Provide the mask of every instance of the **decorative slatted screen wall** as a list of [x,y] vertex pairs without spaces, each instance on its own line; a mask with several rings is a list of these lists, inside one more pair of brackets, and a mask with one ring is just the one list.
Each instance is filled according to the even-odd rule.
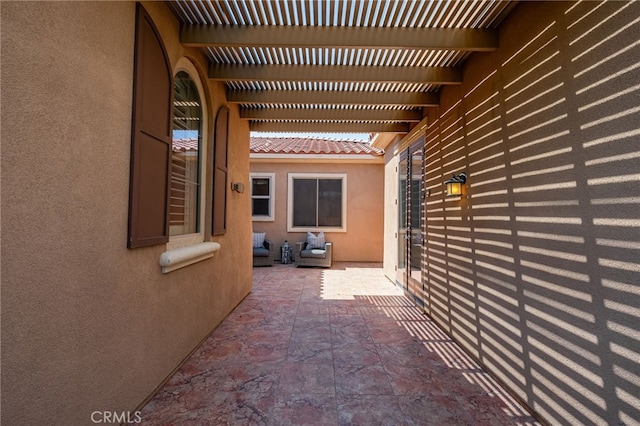
[[[466,69],[463,87],[443,90],[440,110],[429,115],[425,150],[426,219],[425,276],[425,310],[462,345],[549,422],[561,424],[625,424],[640,419],[640,327],[636,318],[640,312],[640,162],[639,149],[640,43],[640,7],[638,3],[614,2],[522,4],[511,26],[500,30],[502,34],[519,34],[518,45],[503,36],[499,54],[471,59]],[[443,181],[463,170],[469,175],[463,198],[445,198]]]

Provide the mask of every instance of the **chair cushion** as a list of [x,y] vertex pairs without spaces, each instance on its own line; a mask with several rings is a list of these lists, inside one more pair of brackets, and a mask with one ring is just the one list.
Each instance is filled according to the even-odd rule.
[[305,249],[300,252],[300,256],[302,257],[309,258],[319,258],[323,259],[326,258],[326,250],[316,249]]
[[254,246],[253,251],[253,256],[256,257],[268,257],[270,254],[269,250],[263,247],[261,248],[255,248]]

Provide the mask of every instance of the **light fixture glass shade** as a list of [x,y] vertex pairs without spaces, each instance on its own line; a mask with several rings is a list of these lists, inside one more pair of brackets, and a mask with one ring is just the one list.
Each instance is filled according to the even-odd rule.
[[448,182],[446,185],[447,196],[458,196],[462,194],[462,184],[459,182]]
[[444,182],[446,187],[447,197],[458,196],[462,196],[462,186],[466,181],[466,173],[462,172],[457,176],[453,174],[452,178]]

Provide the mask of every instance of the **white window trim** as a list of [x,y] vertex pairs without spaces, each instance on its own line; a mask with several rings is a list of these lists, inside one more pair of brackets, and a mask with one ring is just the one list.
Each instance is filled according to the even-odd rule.
[[[341,173],[288,173],[287,216],[287,232],[347,232],[347,174]],[[293,227],[293,180],[296,178],[311,179],[342,179],[342,227]]]
[[200,76],[192,62],[185,57],[181,57],[178,61],[173,72],[174,77],[180,71],[186,72],[195,83],[200,97],[202,110],[201,139],[202,143],[198,151],[202,162],[200,166],[200,192],[199,196],[201,201],[199,207],[199,232],[190,234],[170,236],[169,241],[166,245],[166,251],[161,254],[159,262],[163,273],[167,273],[206,259],[212,257],[214,252],[220,249],[220,243],[205,242],[205,223],[207,184],[207,145],[209,138],[208,131],[208,111],[204,88]]
[[256,172],[250,173],[251,195],[253,201],[253,178],[265,178],[269,179],[269,209],[270,215],[252,215],[252,221],[275,221],[275,173],[265,173]]

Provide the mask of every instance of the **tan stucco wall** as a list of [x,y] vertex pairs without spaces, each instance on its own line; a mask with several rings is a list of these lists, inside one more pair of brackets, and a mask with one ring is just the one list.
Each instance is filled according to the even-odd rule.
[[[424,269],[427,313],[549,424],[640,424],[640,253],[640,186],[638,89],[640,48],[637,41],[640,4],[623,2],[521,2],[501,27],[498,52],[474,55],[465,65],[463,85],[445,88],[440,95],[440,107],[429,111],[426,148],[426,240]],[[464,198],[444,198],[442,181],[464,170],[469,175]]]
[[[126,249],[127,230],[135,4],[131,2],[1,2],[2,41],[2,423],[19,425],[90,424],[92,411],[133,411],[231,310],[251,289],[250,214],[248,198],[229,193],[229,224],[226,236],[212,239],[223,246],[212,259],[163,275],[158,262],[165,245],[131,250]],[[200,54],[183,49],[177,42],[178,24],[163,3],[153,2],[145,4],[163,36],[173,66],[183,54],[192,57],[203,76],[207,68]],[[248,125],[238,119],[237,109],[230,107],[230,179],[248,182]],[[222,85],[208,84],[210,125],[217,110],[225,101]]]
[[271,222],[253,221],[254,232],[266,232],[269,239],[279,248],[286,239],[291,244],[306,240],[306,232],[287,232],[287,215],[288,173],[347,173],[347,232],[325,232],[325,239],[333,243],[333,261],[344,261],[382,262],[383,254],[383,232],[384,168],[383,164],[363,164],[343,163],[339,164],[307,162],[303,163],[251,162],[251,172],[275,173],[275,220]]

